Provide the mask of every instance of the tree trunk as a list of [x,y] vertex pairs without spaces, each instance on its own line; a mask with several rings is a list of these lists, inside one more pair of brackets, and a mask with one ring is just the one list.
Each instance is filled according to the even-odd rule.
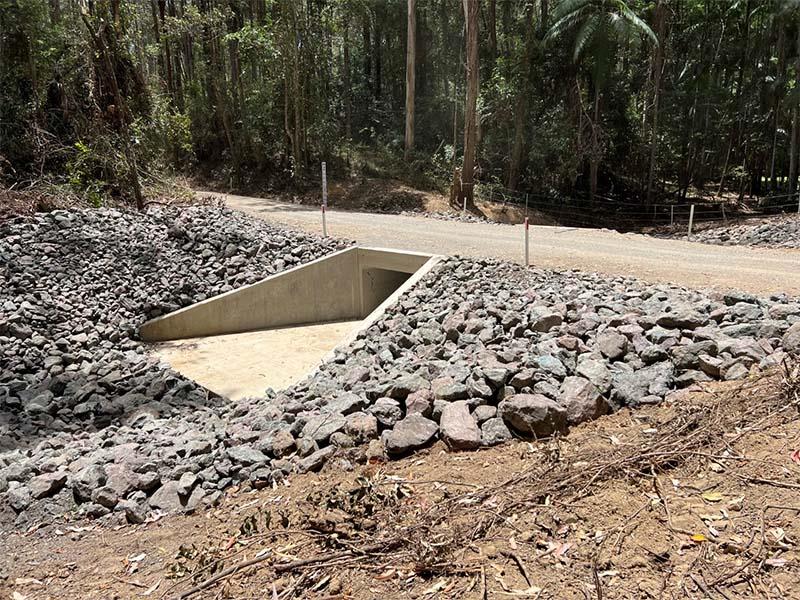
[[496,0],[488,0],[488,24],[489,34],[490,56],[490,67],[489,72],[492,73],[494,69],[497,57],[497,42],[496,19]]
[[408,159],[413,149],[414,143],[415,117],[415,97],[416,31],[415,0],[408,0],[407,33],[406,69],[405,128],[405,158]]
[[372,54],[371,31],[370,26],[370,16],[367,8],[365,10],[363,20],[362,36],[363,66],[363,76],[367,89],[371,91],[372,89],[372,64],[371,60]]
[[466,63],[466,90],[464,140],[464,153],[461,180],[460,200],[466,203],[468,207],[474,207],[474,174],[476,154],[476,137],[477,131],[476,114],[478,90],[479,57],[478,52],[478,29],[480,5],[479,0],[463,0],[465,21]]
[[534,31],[531,25],[531,13],[526,10],[525,21],[525,47],[522,60],[521,79],[517,85],[517,92],[514,111],[514,136],[507,182],[507,187],[512,190],[517,190],[521,168],[525,129],[529,104],[529,96],[528,89],[531,60],[534,38]]
[[592,149],[590,159],[590,203],[594,203],[598,187],[598,177],[601,154],[600,152],[598,131],[599,125],[599,114],[600,98],[599,87],[595,84],[594,113],[592,127]]
[[661,83],[664,61],[664,52],[666,17],[666,12],[665,0],[658,0],[655,10],[655,31],[658,41],[658,45],[655,50],[653,65],[653,107],[652,124],[650,140],[650,162],[647,186],[646,201],[648,205],[652,202],[657,158],[658,123],[661,88]]
[[[795,105],[792,112],[792,124],[790,154],[789,177],[789,193],[793,194],[797,190],[798,160],[798,143],[800,143],[800,111],[798,110],[797,101],[795,101]],[[795,63],[795,67],[796,85],[800,85],[800,27],[797,34],[796,47],[797,55]]]
[[349,26],[346,21],[343,26],[343,60],[344,84],[345,88],[344,92],[345,116],[345,135],[348,140],[352,138],[352,86],[351,79],[350,56]]

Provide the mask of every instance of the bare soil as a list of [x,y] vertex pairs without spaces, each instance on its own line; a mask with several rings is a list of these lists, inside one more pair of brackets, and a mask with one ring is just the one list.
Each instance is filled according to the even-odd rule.
[[91,523],[47,524],[24,534],[11,533],[0,541],[0,571],[8,576],[0,585],[0,598],[286,598],[323,599],[467,598],[476,599],[525,598],[579,599],[642,598],[800,598],[800,460],[799,375],[786,367],[767,376],[677,393],[662,405],[622,411],[576,428],[565,438],[515,443],[471,453],[450,453],[441,443],[395,463],[364,462],[364,449],[345,450],[320,473],[295,476],[271,490],[230,490],[218,507],[191,516],[168,516],[140,526],[103,526]]
[[[341,181],[329,182],[328,197],[329,207],[337,210],[395,214],[408,211],[423,213],[440,214],[444,213],[459,214],[462,208],[451,205],[447,196],[435,191],[418,190],[398,180],[366,178],[362,177]],[[523,224],[526,215],[524,207],[477,200],[473,214],[495,222],[506,224]],[[283,201],[318,207],[321,202],[321,190],[300,194],[284,194],[279,196]],[[531,224],[541,224],[552,225],[556,222],[545,215],[531,211],[529,215]]]

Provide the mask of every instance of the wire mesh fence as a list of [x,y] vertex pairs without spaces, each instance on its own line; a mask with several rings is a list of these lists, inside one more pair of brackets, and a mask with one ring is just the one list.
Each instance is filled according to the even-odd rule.
[[[800,194],[785,194],[762,197],[755,202],[745,204],[707,201],[646,204],[598,195],[591,201],[587,198],[529,193],[512,190],[496,185],[481,184],[475,187],[476,195],[481,200],[504,205],[512,205],[526,210],[526,215],[539,215],[547,217],[562,225],[584,227],[603,227],[622,230],[649,228],[667,229],[672,228],[687,228],[691,217],[695,229],[709,223],[726,224],[738,223],[749,219],[764,218],[800,213]],[[691,216],[693,204],[695,213]]]

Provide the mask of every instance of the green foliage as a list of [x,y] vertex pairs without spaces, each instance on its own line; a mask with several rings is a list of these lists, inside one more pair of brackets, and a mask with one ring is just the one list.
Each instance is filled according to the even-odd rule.
[[[111,27],[112,78],[84,23],[79,3],[35,0],[0,0],[0,176],[7,182],[46,179],[69,186],[95,202],[130,197],[133,157],[145,186],[159,180],[161,172],[205,173],[231,186],[287,187],[317,182],[319,160],[329,161],[331,176],[394,177],[427,188],[446,189],[462,157],[465,79],[462,0],[417,1],[416,129],[414,150],[409,161],[403,158],[405,102],[406,0],[327,0],[321,3],[286,0],[165,0],[163,16],[148,2],[124,2],[118,24],[102,13],[110,3],[96,2],[89,23]],[[656,39],[655,0],[554,0],[496,1],[495,48],[490,46],[488,0],[483,0],[480,27],[480,137],[476,175],[484,183],[508,185],[514,160],[518,186],[537,193],[581,194],[589,188],[590,167],[597,166],[600,189],[642,197],[653,148],[660,194],[687,193],[723,178],[736,190],[769,182],[773,162],[776,182],[790,173],[792,138],[800,129],[795,113],[800,104],[798,50],[800,3],[796,0],[668,1],[664,39]],[[655,108],[654,57],[663,50],[658,115]],[[127,110],[120,112],[111,89],[116,77]]]

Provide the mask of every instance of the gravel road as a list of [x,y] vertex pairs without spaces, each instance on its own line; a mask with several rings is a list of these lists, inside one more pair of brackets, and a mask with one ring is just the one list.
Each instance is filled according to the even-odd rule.
[[[784,250],[738,247],[720,247],[678,240],[659,239],[637,234],[621,234],[615,231],[543,226],[532,226],[530,232],[530,260],[534,266],[557,269],[576,269],[637,277],[647,281],[679,284],[697,288],[736,289],[762,294],[785,292],[800,296],[800,250]],[[353,239],[362,244],[451,255],[456,254],[475,257],[488,256],[522,262],[524,227],[478,223],[462,223],[418,217],[329,210],[327,216],[328,233],[333,236]],[[284,203],[268,199],[216,193],[231,207],[253,215],[312,232],[321,232],[320,211],[314,207]]]

